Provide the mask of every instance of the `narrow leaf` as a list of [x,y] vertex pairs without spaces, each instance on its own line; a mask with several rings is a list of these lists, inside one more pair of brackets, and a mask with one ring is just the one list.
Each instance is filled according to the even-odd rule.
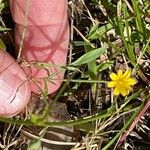
[[99,48],[94,50],[93,50],[83,55],[78,59],[69,65],[71,65],[76,66],[88,63],[96,59],[102,55],[105,51],[107,49],[103,48]]
[[[90,30],[90,35],[89,35],[88,39],[93,40],[99,38],[100,38],[108,31],[113,28],[113,25],[111,23],[107,23],[109,24],[104,25],[96,30],[93,30],[93,27],[91,32]],[[94,33],[94,31],[95,31],[95,32]]]
[[3,41],[0,39],[0,49],[6,50],[6,47]]
[[28,148],[28,150],[39,150],[41,146],[41,141],[39,140],[40,138],[40,136],[38,140],[33,140],[30,144]]
[[100,72],[107,69],[108,68],[115,62],[111,61],[108,61],[110,62],[103,63],[98,66],[97,71]]

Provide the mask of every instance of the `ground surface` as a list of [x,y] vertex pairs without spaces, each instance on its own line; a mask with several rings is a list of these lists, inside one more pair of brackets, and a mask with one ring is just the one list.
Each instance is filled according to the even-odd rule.
[[[1,119],[0,132],[0,145],[1,149],[27,149],[32,150],[44,146],[44,148],[49,147],[56,150],[51,144],[58,145],[57,149],[68,149],[77,150],[81,149],[94,150],[103,149],[101,150],[114,149],[135,149],[148,150],[150,146],[150,114],[149,110],[150,90],[150,22],[150,5],[149,0],[133,0],[129,1],[123,0],[70,0],[68,3],[68,9],[70,28],[70,42],[67,65],[65,66],[66,70],[65,79],[61,89],[51,96],[43,95],[32,95],[32,101],[28,107],[26,113],[16,116],[13,120]],[[120,69],[124,71],[129,68],[132,70],[132,75],[137,81],[137,82],[128,96],[114,96],[112,89],[107,87],[107,81],[110,81],[109,73],[115,73]],[[2,30],[0,34],[1,40],[0,47],[6,47],[7,51],[14,56],[13,33],[14,24],[12,20],[8,5],[5,5],[1,13],[1,27],[11,28],[11,31]],[[65,134],[59,138],[59,132],[63,134],[65,130]],[[1,8],[3,8],[3,2],[0,3]],[[59,126],[59,129],[54,129],[54,127]],[[58,138],[62,143],[57,142]],[[103,54],[98,50],[104,51]],[[66,146],[68,143],[72,146]],[[70,122],[67,120],[75,120]],[[54,138],[51,138],[53,134]]]

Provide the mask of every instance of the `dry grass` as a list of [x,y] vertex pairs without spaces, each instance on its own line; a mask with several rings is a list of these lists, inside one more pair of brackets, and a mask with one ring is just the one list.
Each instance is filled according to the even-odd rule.
[[[150,40],[150,5],[148,0],[138,0],[129,2],[125,0],[114,1],[110,0],[70,0],[68,3],[69,9],[68,9],[70,25],[70,42],[68,58],[68,62],[66,66],[66,72],[65,81],[61,89],[54,96],[40,95],[33,95],[34,102],[33,100],[32,108],[29,112],[27,111],[26,116],[22,115],[17,116],[9,125],[2,123],[1,128],[0,145],[1,149],[23,149],[30,149],[38,148],[46,143],[51,147],[53,145],[57,145],[58,149],[87,150],[126,149],[145,149],[150,146],[150,128],[149,124],[150,114],[148,110],[150,97],[149,81],[150,77],[150,60],[150,48],[149,44]],[[132,68],[134,77],[138,80],[138,82],[129,96],[125,97],[121,96],[115,97],[111,89],[107,88],[106,81],[110,80],[109,75],[110,72],[116,72],[119,68],[123,69]],[[45,134],[49,133],[49,126],[62,126],[63,130],[69,130],[63,126],[71,125],[72,140],[65,136],[64,137],[69,139],[59,141],[52,139]],[[98,48],[106,48],[105,52],[100,56],[92,58],[92,61],[88,61],[89,56],[84,60],[86,63],[81,62],[76,65],[72,65],[78,58]],[[10,15],[7,6],[1,14],[1,26],[13,28],[12,22],[8,22],[7,20]],[[11,32],[3,31],[1,33],[1,38],[7,49],[13,46],[12,38],[9,36]],[[51,109],[52,104],[47,104],[47,102],[50,98],[54,100],[55,104],[61,105],[65,102],[61,109],[66,111],[59,113],[49,113],[52,111],[57,112],[55,107]],[[128,133],[126,138],[122,138],[123,133]],[[56,118],[62,114],[65,114],[61,119]],[[75,120],[70,123],[69,124],[68,119]],[[1,121],[9,122],[10,120],[5,119]],[[59,134],[57,129],[55,135],[55,136]],[[70,118],[66,119],[66,114]],[[22,121],[18,122],[18,117]],[[14,121],[17,125],[13,125]],[[133,127],[129,127],[132,123]],[[67,145],[74,145],[70,147]]]

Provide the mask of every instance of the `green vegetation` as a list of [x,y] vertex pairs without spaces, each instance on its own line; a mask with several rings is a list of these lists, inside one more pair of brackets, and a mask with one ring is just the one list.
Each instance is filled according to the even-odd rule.
[[[76,127],[78,139],[72,149],[74,150],[78,148],[94,150],[99,149],[105,150],[110,149],[143,149],[150,146],[150,139],[149,135],[150,129],[150,112],[148,112],[150,96],[150,42],[150,5],[149,0],[131,0],[130,2],[126,0],[90,0],[86,1],[70,0],[68,3],[69,7],[70,33],[71,40],[69,50],[67,66],[60,66],[67,71],[66,72],[65,78],[62,86],[56,94],[52,96],[53,102],[49,104],[48,101],[49,97],[46,91],[43,91],[43,95],[33,96],[33,97],[41,100],[45,107],[38,113],[27,113],[25,118],[22,116],[9,119],[0,118],[0,121],[10,125],[5,125],[5,140],[7,140],[6,136],[15,136],[7,131],[11,128],[15,131],[15,128],[21,132],[22,128],[31,127],[36,128],[40,127],[44,132],[39,132],[39,138],[35,141],[34,136],[29,137],[34,139],[29,148],[31,150],[35,145],[36,149],[41,144],[40,140],[44,135],[46,128],[60,126],[72,126]],[[112,90],[107,87],[107,82],[110,81],[109,75],[113,72],[117,72],[119,69],[124,70],[131,69],[133,77],[137,80],[137,82],[128,96],[114,96]],[[11,39],[9,38],[11,25],[5,25],[5,21],[3,21],[3,17],[8,9],[8,3],[0,2],[1,24],[0,31],[1,35],[0,44],[0,48],[7,49],[7,46],[13,45]],[[64,101],[68,106],[68,111],[72,116],[71,120],[53,121],[49,121],[49,116],[50,116],[54,106],[57,101],[59,102]],[[12,143],[16,140],[16,138],[20,139],[23,137],[17,135]],[[39,64],[40,67],[49,67],[48,65],[44,65]],[[17,142],[11,145],[18,147],[17,145],[19,140]],[[3,145],[0,145],[3,149]]]

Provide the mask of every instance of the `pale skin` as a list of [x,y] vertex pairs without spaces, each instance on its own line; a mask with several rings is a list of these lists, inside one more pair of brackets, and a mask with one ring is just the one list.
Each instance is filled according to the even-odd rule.
[[[24,60],[29,62],[28,67],[24,66],[24,69],[31,80],[31,90],[35,93],[40,93],[44,91],[46,86],[48,87],[48,94],[54,93],[60,86],[62,82],[64,75],[64,71],[62,71],[60,67],[66,64],[66,59],[68,50],[69,34],[69,29],[67,17],[67,0],[31,0],[27,8],[25,6],[28,0],[10,0],[12,15],[16,23],[15,32],[15,41],[18,48],[22,39],[22,35],[24,28],[25,21],[27,25],[26,28],[26,32],[24,38],[23,48],[21,54],[21,56]],[[33,65],[32,66],[33,62],[39,64],[39,61],[50,65],[45,68],[38,68]],[[49,78],[49,80],[45,79],[46,83],[43,79],[45,78]],[[28,15],[25,13],[28,9]]]
[[[62,82],[64,75],[64,70],[61,70],[61,66],[65,65],[67,56],[68,49],[69,35],[69,29],[67,17],[67,0],[30,0],[30,2],[26,24],[27,29],[24,37],[23,48],[21,52],[20,58],[23,58],[29,65],[25,65],[19,66],[15,60],[6,52],[0,50],[0,58],[6,58],[4,59],[0,59],[0,85],[4,87],[0,89],[0,93],[3,93],[2,98],[0,98],[0,117],[12,117],[16,115],[22,111],[27,105],[30,100],[31,92],[40,93],[44,91],[45,87],[45,82],[43,79],[46,77],[51,77],[50,82],[46,82],[48,89],[48,95],[56,92],[60,86]],[[22,34],[24,27],[26,11],[26,2],[29,0],[10,0],[10,6],[13,19],[16,24],[15,29],[15,37],[16,47],[18,50],[22,38]],[[48,65],[45,68],[37,67],[36,68],[37,64],[41,64],[44,63]]]
[[26,106],[30,99],[31,93],[30,84],[29,86],[28,80],[25,73],[22,69],[12,57],[6,52],[2,50],[0,50],[0,95],[1,93],[0,100],[0,117],[10,117],[14,116],[23,110],[25,106]]

